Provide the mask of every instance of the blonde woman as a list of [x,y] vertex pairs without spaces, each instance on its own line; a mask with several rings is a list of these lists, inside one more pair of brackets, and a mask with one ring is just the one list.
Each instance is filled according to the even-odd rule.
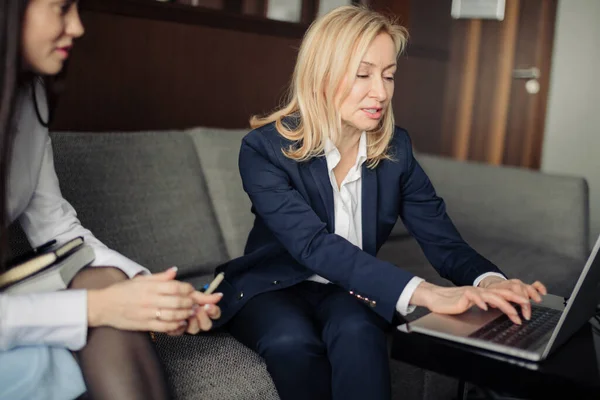
[[[498,268],[467,245],[459,235],[445,211],[443,200],[437,197],[429,179],[414,158],[408,133],[395,125],[391,105],[398,58],[407,40],[406,30],[382,15],[360,7],[340,7],[312,23],[301,46],[287,104],[270,115],[250,121],[255,129],[243,139],[239,160],[244,189],[250,197],[256,218],[245,249],[245,255],[221,267],[225,274],[222,322],[229,320],[228,328],[235,338],[262,355],[282,399],[389,399],[391,395],[386,333],[396,312],[405,315],[416,306],[424,306],[437,313],[458,314],[475,305],[485,310],[489,305],[501,309],[517,324],[522,323],[513,303],[520,304],[523,317],[530,318],[530,298],[538,302],[546,291],[539,281],[529,286],[517,280],[507,280]],[[458,287],[448,288],[432,285],[398,267],[374,257],[392,229],[399,215],[440,275],[453,281]]]

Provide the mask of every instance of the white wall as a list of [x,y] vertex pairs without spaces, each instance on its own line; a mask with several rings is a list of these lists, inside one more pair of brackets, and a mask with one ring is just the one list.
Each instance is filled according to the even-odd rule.
[[556,173],[583,176],[587,179],[590,189],[591,237],[592,243],[600,233],[600,0],[559,0],[558,6],[548,104],[544,142],[542,152],[542,171]]
[[[267,18],[284,21],[296,22],[300,21],[302,0],[268,0]],[[351,4],[351,0],[320,0],[319,4],[318,17],[338,7]]]
[[351,0],[320,0],[319,2],[319,6],[318,15],[321,16],[334,9],[335,8],[342,6],[351,4]]
[[299,22],[301,17],[301,12],[302,0],[269,0],[268,3],[267,14],[267,18],[276,20],[294,22]]

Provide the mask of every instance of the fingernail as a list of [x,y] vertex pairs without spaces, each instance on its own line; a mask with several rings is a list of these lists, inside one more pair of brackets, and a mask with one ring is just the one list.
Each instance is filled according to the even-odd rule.
[[213,294],[216,295],[220,297],[224,296],[222,295],[224,294],[220,292],[217,292]]
[[178,271],[178,267],[174,266],[173,266],[168,269],[176,272]]
[[210,304],[206,304],[205,306],[204,304],[204,308],[206,311],[210,311],[212,305]]

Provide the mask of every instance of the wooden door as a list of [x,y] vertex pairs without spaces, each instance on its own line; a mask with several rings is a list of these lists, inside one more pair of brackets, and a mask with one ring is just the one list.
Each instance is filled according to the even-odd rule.
[[450,59],[445,97],[445,112],[443,118],[443,146],[445,153],[462,160],[473,160],[496,164],[512,165],[538,169],[540,164],[548,89],[557,0],[507,0],[504,21],[482,20],[456,20],[453,25]]
[[[375,9],[396,14],[409,29],[411,35],[406,55],[400,59],[394,108],[397,123],[410,131],[416,149],[424,152],[450,156],[458,159],[539,168],[549,81],[550,65],[557,0],[507,0],[504,21],[473,19],[452,19],[450,13],[452,0],[372,0],[365,2]],[[526,90],[527,79],[513,77],[515,70],[531,70],[537,67],[539,91],[533,95]],[[516,71],[523,77],[527,71]]]

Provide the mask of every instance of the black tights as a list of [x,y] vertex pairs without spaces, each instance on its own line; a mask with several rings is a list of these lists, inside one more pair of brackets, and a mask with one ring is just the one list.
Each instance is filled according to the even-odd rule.
[[[76,353],[87,388],[87,394],[82,398],[97,400],[109,399],[114,400],[160,400],[170,398],[163,370],[153,345],[147,332],[124,331],[109,327],[89,328],[87,343],[83,349]],[[73,280],[70,287],[74,289],[96,289],[103,288],[120,281],[127,279],[126,275],[116,268],[101,268],[95,267],[83,269]]]

